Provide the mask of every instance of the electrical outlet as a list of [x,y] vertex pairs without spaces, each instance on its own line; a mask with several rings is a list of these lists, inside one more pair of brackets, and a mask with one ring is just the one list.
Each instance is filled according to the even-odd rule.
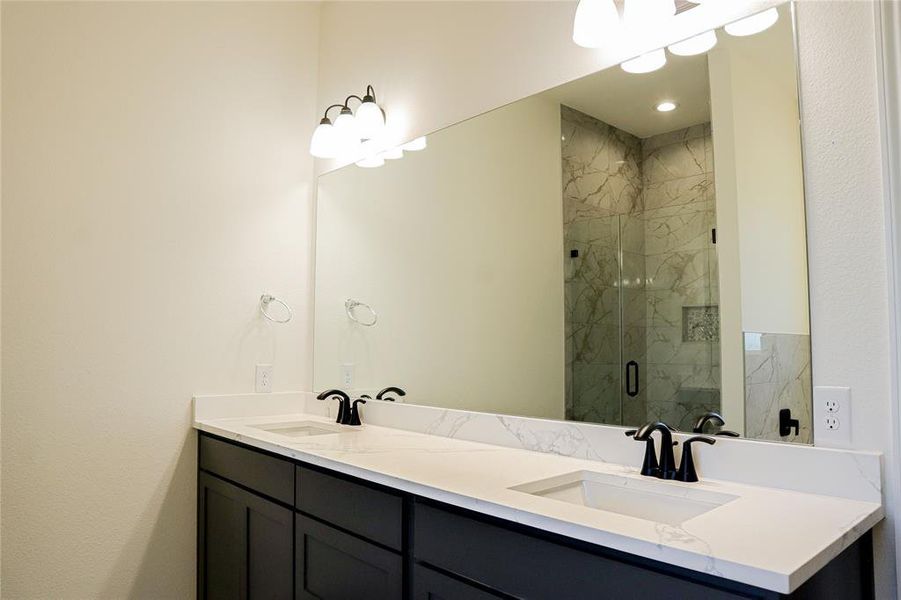
[[351,363],[341,364],[340,369],[339,378],[341,383],[341,387],[345,389],[354,389],[354,377],[355,365]]
[[273,365],[269,364],[257,364],[255,372],[255,393],[270,393],[272,389]]
[[849,387],[839,387],[819,386],[814,388],[814,444],[829,447],[851,447],[852,410],[851,391]]

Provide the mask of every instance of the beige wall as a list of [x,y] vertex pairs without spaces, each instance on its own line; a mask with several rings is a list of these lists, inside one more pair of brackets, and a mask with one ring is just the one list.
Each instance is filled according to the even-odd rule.
[[[429,136],[427,148],[373,170],[350,166],[320,177],[317,216],[315,359],[315,389],[340,387],[339,366],[354,364],[356,389],[369,391],[400,384],[408,392],[407,401],[437,406],[551,418],[564,418],[564,367],[563,238],[560,105],[547,97],[532,97]],[[363,327],[348,320],[343,305],[348,297],[370,303],[380,317],[375,327]],[[360,308],[361,319],[370,316]]]
[[[190,425],[192,393],[252,391],[254,363],[274,362],[277,390],[309,389],[311,165],[307,147],[314,120],[318,6],[290,3],[2,3],[3,297],[2,515],[3,593],[10,598],[190,598],[194,592],[196,446]],[[289,326],[273,327],[259,318],[256,303],[264,290],[290,300],[299,315]]]
[[876,528],[877,598],[897,598],[892,534],[899,502],[895,494],[901,469],[892,446],[892,397],[890,381],[888,282],[886,259],[885,192],[882,179],[876,59],[875,3],[851,1],[802,2],[798,10],[801,98],[810,270],[812,369],[815,386],[850,386],[853,392],[852,445],[857,448],[879,450],[886,454],[884,469],[888,522]]

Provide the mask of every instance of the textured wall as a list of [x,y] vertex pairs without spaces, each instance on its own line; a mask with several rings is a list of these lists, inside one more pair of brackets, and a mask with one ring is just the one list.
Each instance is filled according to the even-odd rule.
[[[252,391],[254,363],[273,362],[276,389],[309,389],[311,335],[307,318],[310,296],[310,180],[313,166],[307,151],[314,113],[318,6],[293,3],[2,3],[3,241],[2,572],[4,598],[191,598],[194,592],[196,446],[190,425],[192,393]],[[299,316],[289,325],[276,328],[259,318],[256,302],[265,290],[291,301]]]
[[[852,447],[886,452],[884,475],[890,495],[899,478],[899,466],[893,453],[891,431],[891,392],[889,370],[889,333],[884,191],[882,185],[874,6],[871,2],[839,1],[831,2],[802,2],[798,8],[801,91],[810,270],[812,369],[815,386],[851,386],[853,397]],[[888,521],[876,529],[877,598],[896,598],[892,528],[896,519],[897,499],[887,496]]]

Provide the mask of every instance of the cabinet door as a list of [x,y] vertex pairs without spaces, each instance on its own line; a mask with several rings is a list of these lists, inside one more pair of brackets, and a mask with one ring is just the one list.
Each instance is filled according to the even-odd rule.
[[293,532],[292,511],[237,487],[206,473],[200,473],[198,491],[199,502],[198,523],[199,530],[198,563],[198,597],[204,599],[292,599],[293,579]]
[[403,566],[402,557],[396,553],[330,527],[312,519],[296,513],[296,561],[295,582],[297,599],[334,600],[401,600],[403,591]]
[[414,579],[412,600],[499,600],[509,597],[491,593],[447,576],[421,565],[415,565],[414,570]]

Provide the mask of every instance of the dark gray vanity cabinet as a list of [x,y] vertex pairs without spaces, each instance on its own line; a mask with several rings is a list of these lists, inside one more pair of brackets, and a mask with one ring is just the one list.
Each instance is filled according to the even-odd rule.
[[390,600],[403,600],[403,560],[401,555],[297,513],[296,518],[296,598],[306,600],[320,600],[366,598]]
[[198,481],[199,511],[198,568],[199,598],[234,599],[258,598],[277,599],[289,599],[293,597],[293,514],[291,510],[209,474],[201,472]]
[[489,600],[502,599],[561,600],[643,598],[675,598],[683,600],[781,599],[804,600],[826,599],[861,600],[874,598],[871,536],[868,532],[790,596],[784,595],[627,554],[415,496],[201,433],[199,446],[198,541],[198,597],[206,599],[387,600]]

